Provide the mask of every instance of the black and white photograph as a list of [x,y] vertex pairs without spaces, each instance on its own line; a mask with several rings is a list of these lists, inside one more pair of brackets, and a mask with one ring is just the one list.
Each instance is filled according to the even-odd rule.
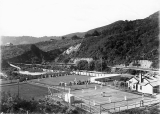
[[160,62],[159,55],[160,49],[159,45],[160,41],[160,0],[0,0],[0,114],[160,114]]

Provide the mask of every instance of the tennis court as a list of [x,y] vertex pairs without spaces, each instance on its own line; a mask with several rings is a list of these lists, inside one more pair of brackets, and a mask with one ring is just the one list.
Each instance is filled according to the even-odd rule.
[[131,93],[122,91],[105,86],[101,87],[99,84],[96,88],[96,91],[95,88],[86,89],[82,90],[72,91],[71,93],[75,95],[75,97],[79,98],[80,99],[86,103],[87,103],[91,105],[99,107],[100,103],[102,107],[108,109],[124,105],[132,104],[137,102],[139,103],[142,99],[145,100],[150,100],[154,98],[145,97],[141,95]]

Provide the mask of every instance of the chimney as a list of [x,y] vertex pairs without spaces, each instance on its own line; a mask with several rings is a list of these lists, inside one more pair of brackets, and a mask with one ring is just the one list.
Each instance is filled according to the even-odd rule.
[[140,71],[139,76],[139,83],[142,83],[142,73]]

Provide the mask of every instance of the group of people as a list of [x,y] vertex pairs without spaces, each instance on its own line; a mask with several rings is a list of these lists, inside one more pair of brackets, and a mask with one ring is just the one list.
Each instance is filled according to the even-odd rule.
[[70,81],[69,83],[61,82],[60,81],[59,86],[67,86],[78,85],[82,85],[89,84],[91,82],[88,80],[84,80],[86,81],[77,80],[79,81],[73,80],[75,81]]

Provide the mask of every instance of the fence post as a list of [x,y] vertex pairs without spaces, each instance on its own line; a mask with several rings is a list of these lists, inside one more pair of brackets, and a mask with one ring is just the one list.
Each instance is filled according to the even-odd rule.
[[127,101],[127,110],[128,108],[128,99]]
[[101,103],[100,105],[100,114],[101,114]]
[[90,108],[89,106],[90,110],[90,114],[91,112],[91,105],[89,100],[89,104]]
[[141,106],[141,100],[140,102],[140,108]]
[[81,110],[82,108],[82,98],[81,100]]

